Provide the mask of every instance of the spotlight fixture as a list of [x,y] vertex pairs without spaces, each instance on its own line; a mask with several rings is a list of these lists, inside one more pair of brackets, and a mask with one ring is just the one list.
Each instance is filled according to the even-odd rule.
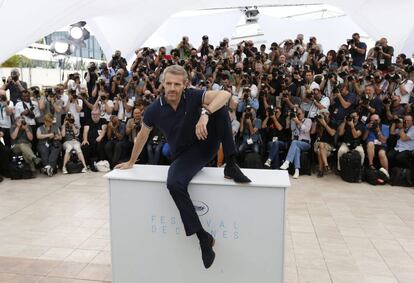
[[50,50],[53,54],[60,55],[71,55],[74,51],[75,47],[68,42],[61,40],[57,40],[59,41],[55,41],[51,44],[51,48]]
[[70,26],[68,33],[68,39],[74,43],[74,44],[83,45],[83,41],[89,38],[90,36],[90,32],[85,28],[83,27],[87,24],[86,23],[85,21],[81,21],[71,25]]

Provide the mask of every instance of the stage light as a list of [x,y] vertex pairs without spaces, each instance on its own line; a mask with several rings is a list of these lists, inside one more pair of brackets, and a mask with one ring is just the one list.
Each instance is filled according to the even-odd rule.
[[53,42],[50,49],[52,53],[60,55],[71,55],[74,51],[74,46],[73,46],[69,43],[65,41],[56,41],[54,42]]
[[80,21],[80,22],[70,25],[70,27],[68,33],[69,40],[75,43],[76,44],[82,44],[84,40],[88,39],[90,36],[90,35],[89,31],[85,28],[83,27],[87,24],[86,23],[85,21]]

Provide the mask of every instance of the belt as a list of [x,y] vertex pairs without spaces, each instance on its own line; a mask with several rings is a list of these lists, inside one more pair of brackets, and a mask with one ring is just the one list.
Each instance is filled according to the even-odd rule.
[[309,143],[311,142],[309,140],[303,139],[301,140],[300,141],[310,144]]

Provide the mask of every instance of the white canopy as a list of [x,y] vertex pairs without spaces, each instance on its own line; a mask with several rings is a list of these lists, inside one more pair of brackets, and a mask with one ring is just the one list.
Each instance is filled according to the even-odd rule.
[[[92,33],[96,36],[106,55],[110,57],[114,50],[120,49],[126,58],[131,58],[136,48],[140,46],[173,14],[184,10],[261,5],[290,4],[310,4],[316,1],[303,0],[299,2],[290,0],[236,0],[223,1],[213,0],[192,1],[188,0],[170,1],[120,0],[115,1],[105,0],[81,0],[63,1],[41,0],[32,1],[26,0],[0,0],[0,25],[2,37],[2,42],[0,46],[0,62],[44,36],[63,27],[82,20],[86,21]],[[410,56],[414,48],[414,23],[409,20],[414,7],[414,1],[403,0],[395,2],[383,0],[350,0],[346,1],[332,0],[323,0],[318,2],[326,3],[340,8],[358,26],[369,36],[375,40],[385,36],[397,52],[405,52]],[[234,24],[230,11],[229,17],[220,24],[221,28],[217,28],[217,22],[211,23],[208,30],[200,30],[200,34],[209,34],[211,38],[216,35],[222,36],[221,31],[227,31],[227,27]],[[179,30],[168,30],[168,25],[163,32],[181,35],[186,34],[187,29],[209,20],[205,17],[194,17],[194,22],[187,21],[186,25]],[[347,25],[340,20],[332,23],[339,26],[321,25],[317,29],[332,29],[332,36]],[[289,26],[285,29],[296,30],[288,33],[292,37],[299,27]],[[323,44],[328,44],[330,38],[318,40]],[[318,37],[318,31],[315,29],[314,35]],[[199,34],[198,38],[194,43],[199,43]],[[267,28],[262,24],[263,30]]]

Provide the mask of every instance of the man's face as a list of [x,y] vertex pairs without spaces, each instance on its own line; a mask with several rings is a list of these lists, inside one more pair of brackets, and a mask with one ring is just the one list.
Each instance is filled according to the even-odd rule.
[[30,100],[30,95],[27,93],[23,93],[22,96],[22,100],[26,102],[29,102]]
[[116,57],[121,57],[121,52],[120,51],[116,51],[115,54]]
[[407,114],[404,118],[404,124],[405,128],[408,128],[412,126],[413,124],[413,120],[412,116],[408,115]]
[[100,113],[97,111],[93,111],[91,114],[93,122],[97,123],[100,119]]
[[367,86],[365,89],[365,94],[366,94],[370,97],[372,97],[374,93],[374,90],[371,86]]
[[355,40],[354,41],[358,43],[360,39],[360,36],[355,34],[351,37]]
[[178,75],[170,73],[167,73],[164,78],[163,84],[165,92],[165,96],[168,101],[173,102],[177,102],[179,101],[183,91],[185,87],[184,77],[182,75]]
[[307,72],[305,75],[305,78],[307,82],[309,82],[313,81],[313,74],[311,72]]
[[370,118],[370,122],[372,123],[376,123],[374,122],[379,123],[380,121],[380,119],[378,115],[376,114],[372,115]]
[[279,63],[281,64],[285,64],[286,60],[286,57],[284,55],[280,55],[279,58]]
[[136,119],[136,121],[141,119],[142,112],[141,109],[137,108],[136,108],[133,113],[133,117],[135,121]]

